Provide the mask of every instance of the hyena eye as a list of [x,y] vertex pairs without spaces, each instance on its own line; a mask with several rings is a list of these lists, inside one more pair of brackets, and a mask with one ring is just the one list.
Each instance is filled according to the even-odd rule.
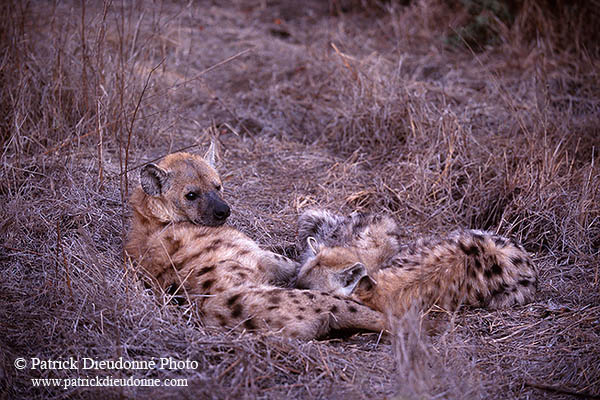
[[186,200],[191,201],[195,200],[198,196],[197,193],[193,192],[190,192],[185,195]]
[[221,191],[222,187],[220,184],[216,184],[215,186],[215,190],[217,191]]

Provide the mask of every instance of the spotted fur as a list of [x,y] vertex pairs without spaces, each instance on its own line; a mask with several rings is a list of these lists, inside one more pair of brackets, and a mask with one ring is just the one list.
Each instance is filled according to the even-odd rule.
[[[375,250],[370,252],[377,258],[372,263],[380,264],[390,255],[397,253],[400,249],[398,230],[396,223],[391,217],[364,213],[353,213],[348,216],[340,216],[324,210],[308,210],[301,215],[298,222],[298,236],[301,251],[300,263],[304,264],[315,255],[315,246],[324,247],[349,246],[364,250]],[[363,252],[363,257],[368,253]]]
[[[322,238],[317,228],[313,246],[306,246],[305,252],[310,255],[301,268],[297,281],[297,287],[322,290],[352,298],[376,310],[402,315],[412,304],[425,309],[437,305],[448,310],[456,310],[461,304],[491,309],[504,308],[529,302],[533,300],[537,288],[538,276],[537,271],[530,257],[521,245],[507,238],[488,232],[476,230],[458,230],[442,239],[420,239],[408,246],[403,246],[396,250],[389,246],[364,246],[364,242],[346,235],[342,240],[334,240],[334,246],[328,246],[333,238]],[[342,222],[344,217],[330,218],[327,212],[322,212],[328,232],[350,230],[346,227],[331,228],[331,221]],[[384,235],[371,243],[396,242],[397,236],[386,238],[382,230],[374,230]],[[303,229],[310,231],[305,224]]]
[[150,164],[141,170],[141,186],[136,189],[130,201],[133,211],[132,226],[126,246],[126,251],[162,289],[176,298],[179,302],[188,301],[196,305],[206,325],[252,331],[257,330],[279,331],[288,336],[309,339],[327,335],[332,329],[368,329],[377,331],[385,328],[382,315],[352,300],[317,291],[283,288],[296,274],[298,265],[286,257],[261,249],[258,244],[238,230],[225,224],[230,209],[221,196],[221,181],[212,164],[200,156],[184,153],[175,153],[164,158],[158,165]]

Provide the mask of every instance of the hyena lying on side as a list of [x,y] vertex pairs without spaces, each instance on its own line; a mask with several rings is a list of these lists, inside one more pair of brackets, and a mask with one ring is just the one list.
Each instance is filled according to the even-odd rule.
[[295,277],[298,265],[285,257],[261,249],[256,243],[241,232],[224,224],[230,213],[229,206],[221,199],[222,183],[214,167],[212,146],[207,158],[185,153],[177,153],[166,156],[158,165],[149,164],[142,168],[140,176],[141,186],[136,189],[130,201],[133,211],[133,221],[126,248],[127,253],[152,277],[161,288],[188,299],[196,304],[206,325],[253,330],[258,329],[280,331],[287,336],[308,339],[326,335],[333,329],[351,329],[380,330],[384,328],[384,320],[381,314],[353,301],[324,292],[283,288],[275,285],[288,282]]
[[308,244],[303,254],[304,261],[297,280],[297,287],[322,290],[351,298],[379,311],[391,312],[397,316],[401,315],[414,305],[423,310],[436,305],[448,310],[456,310],[461,304],[492,309],[503,308],[532,301],[537,287],[537,271],[529,256],[522,246],[506,238],[487,232],[475,230],[459,230],[442,239],[432,240],[419,239],[416,243],[403,247],[399,246],[396,226],[391,218],[356,214],[349,217],[342,217],[323,211],[309,211],[301,216],[299,222],[299,236],[301,241]]

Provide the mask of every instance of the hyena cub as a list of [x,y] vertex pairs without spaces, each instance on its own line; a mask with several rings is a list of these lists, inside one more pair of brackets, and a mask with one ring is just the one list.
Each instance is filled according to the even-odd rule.
[[381,314],[351,300],[325,293],[280,287],[296,275],[298,264],[284,257],[261,249],[256,243],[241,232],[225,224],[231,210],[222,198],[222,182],[214,167],[214,153],[212,147],[205,158],[187,153],[177,153],[166,156],[159,164],[149,164],[142,168],[140,175],[141,187],[137,187],[130,200],[133,211],[133,221],[126,248],[127,252],[162,289],[183,297],[196,304],[204,322],[209,325],[250,330],[278,330],[289,336],[309,339],[326,335],[333,329],[355,329],[380,330],[384,328],[384,322]]
[[[345,218],[325,212],[310,211],[301,216],[299,237],[308,243],[305,253],[306,260],[301,268],[297,281],[297,287],[322,290],[354,299],[376,310],[401,315],[414,305],[422,309],[437,305],[448,310],[456,310],[461,304],[492,309],[503,308],[532,301],[537,287],[537,271],[529,256],[522,246],[506,238],[487,232],[475,230],[459,230],[442,239],[432,240],[419,239],[414,244],[400,248],[394,222],[389,218],[376,219],[367,215],[357,215]],[[381,243],[379,247],[365,246],[365,243]],[[333,239],[331,232],[338,232],[337,239]]]

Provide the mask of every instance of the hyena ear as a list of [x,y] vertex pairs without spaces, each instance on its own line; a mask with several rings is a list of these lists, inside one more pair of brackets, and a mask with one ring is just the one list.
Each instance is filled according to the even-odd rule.
[[157,196],[164,192],[164,191],[168,189],[168,173],[164,170],[157,166],[156,164],[151,163],[146,165],[141,169],[140,176],[140,182],[143,189],[145,193],[151,196]]
[[314,237],[310,236],[309,236],[306,240],[308,247],[308,248],[312,254],[312,256],[316,256],[320,250],[321,247],[318,242]]
[[364,296],[365,294],[370,292],[374,290],[377,282],[367,275],[364,275],[359,281],[356,287],[355,288],[355,292],[359,292]]
[[205,161],[213,168],[216,168],[216,148],[215,141],[211,139],[211,143],[207,152],[204,157]]
[[338,273],[337,276],[342,286],[343,295],[348,296],[352,294],[355,290],[359,284],[365,277],[369,279],[365,265],[359,262],[358,262],[353,265]]

